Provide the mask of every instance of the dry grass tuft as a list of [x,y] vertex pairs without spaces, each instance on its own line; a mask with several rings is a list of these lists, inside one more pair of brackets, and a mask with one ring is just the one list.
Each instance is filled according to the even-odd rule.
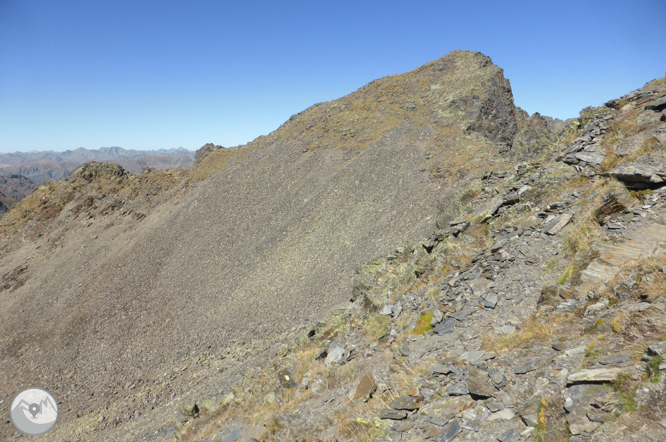
[[597,235],[599,231],[599,226],[595,221],[587,219],[586,221],[577,223],[573,229],[564,237],[563,244],[563,250],[569,254],[584,253],[588,251],[593,240]]
[[626,192],[625,186],[620,182],[612,178],[604,178],[597,181],[592,187],[592,192],[585,206],[574,220],[574,225],[565,236],[563,240],[563,248],[565,252],[569,254],[584,253],[588,252],[591,244],[599,232],[599,225],[596,220],[596,216],[599,209],[616,193],[621,193]]
[[377,314],[368,317],[366,326],[364,330],[366,334],[370,339],[374,341],[388,333],[388,325],[391,321],[391,317]]
[[213,174],[225,168],[231,163],[235,161],[240,161],[246,157],[257,148],[258,143],[252,143],[246,146],[219,149],[209,154],[199,163],[194,165],[191,169],[190,178],[195,181],[200,181],[204,180]]
[[632,109],[623,113],[621,118],[614,119],[607,133],[607,136],[629,136],[634,135],[642,130],[640,125],[636,124],[634,121],[640,111],[637,109]]
[[498,336],[487,336],[482,339],[482,347],[488,351],[504,352],[512,349],[526,347],[539,343],[546,342],[552,338],[558,326],[563,322],[565,322],[571,318],[572,314],[563,314],[551,317],[546,321],[542,321],[537,318],[533,318],[525,322],[522,326],[520,330],[514,333]]

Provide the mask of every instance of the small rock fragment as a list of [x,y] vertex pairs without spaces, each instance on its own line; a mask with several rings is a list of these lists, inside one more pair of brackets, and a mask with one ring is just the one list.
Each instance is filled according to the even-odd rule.
[[587,307],[586,311],[585,312],[585,316],[594,316],[602,312],[608,308],[609,304],[609,300],[608,298],[604,298],[598,302]]
[[495,330],[499,335],[512,334],[516,332],[516,327],[511,325],[504,325]]
[[653,356],[666,356],[666,341],[664,341],[657,343],[653,344],[648,347],[648,355]]
[[529,427],[536,427],[538,424],[538,418],[536,414],[535,413],[532,413],[528,414],[524,414],[520,416],[524,423]]
[[483,307],[488,308],[494,309],[495,308],[498,301],[498,297],[495,293],[491,293],[486,296],[486,297],[483,302]]
[[553,349],[559,352],[565,350],[566,348],[566,344],[563,342],[556,342],[558,343],[554,343],[552,346]]
[[423,396],[402,396],[394,400],[391,404],[391,408],[398,410],[407,410],[411,411],[420,408],[423,400]]
[[365,401],[372,397],[372,395],[376,389],[376,384],[372,373],[368,373],[361,378],[355,392],[353,399],[356,400],[361,399]]
[[498,441],[501,442],[517,442],[521,439],[521,435],[518,431],[514,429],[509,429],[511,430],[508,430],[498,437]]
[[449,386],[448,390],[448,394],[452,396],[461,396],[466,395],[470,392],[469,391],[465,382],[459,382]]
[[440,418],[429,416],[426,420],[436,426],[443,426],[450,422],[450,419],[446,418]]
[[[556,220],[543,231],[550,235],[554,235],[558,233],[562,228],[566,226],[569,222],[573,216],[571,213],[565,213],[560,216],[556,218]],[[602,162],[604,157],[601,157]]]
[[442,431],[439,436],[435,440],[438,442],[446,442],[451,441],[461,430],[461,425],[457,420],[452,422],[446,427]]
[[569,425],[570,432],[574,435],[578,435],[584,433],[591,433],[595,431],[602,424],[597,422],[591,422],[586,419],[584,421],[578,422],[573,423]]
[[334,342],[333,342],[329,348],[327,356],[325,360],[325,365],[329,366],[340,362],[345,352],[345,348]]
[[506,378],[502,372],[496,369],[489,369],[488,372],[489,375],[491,380],[495,386],[497,388],[501,388],[505,386],[507,382]]
[[459,357],[459,359],[464,362],[466,362],[470,364],[474,364],[475,363],[481,359],[485,353],[484,351],[469,351],[462,353]]
[[452,372],[451,371],[451,370],[447,365],[439,363],[436,363],[431,366],[430,367],[430,371],[436,374],[441,374],[446,375]]
[[393,305],[385,305],[379,312],[380,315],[384,315],[387,316],[392,314],[393,312]]
[[492,414],[488,419],[488,421],[501,420],[508,420],[512,419],[515,415],[513,411],[510,409],[506,408],[498,412]]
[[433,333],[439,335],[450,334],[454,332],[455,330],[455,321],[450,318],[446,319],[440,323],[433,329]]
[[468,389],[470,394],[482,398],[487,398],[492,396],[496,391],[490,381],[489,374],[484,371],[477,369],[470,369],[468,372]]
[[521,366],[514,369],[514,374],[524,374],[544,367],[552,362],[553,357],[545,357],[547,358],[537,359],[533,360]]
[[408,414],[406,411],[403,411],[391,409],[382,409],[384,410],[380,410],[379,415],[380,419],[401,420],[406,418]]
[[464,320],[466,318],[475,312],[475,309],[471,307],[465,307],[465,308],[458,312],[453,314],[452,317],[457,320],[460,321]]
[[241,438],[242,434],[241,429],[236,429],[224,438],[222,442],[235,442]]
[[630,357],[626,355],[619,355],[601,360],[598,362],[602,365],[614,365],[630,361]]

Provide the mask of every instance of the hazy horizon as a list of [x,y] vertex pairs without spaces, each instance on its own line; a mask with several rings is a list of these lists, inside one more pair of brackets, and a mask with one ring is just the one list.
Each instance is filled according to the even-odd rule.
[[44,152],[61,153],[78,150],[79,149],[85,149],[89,151],[96,150],[115,148],[119,148],[130,151],[150,152],[163,150],[167,151],[172,150],[185,150],[189,152],[196,152],[196,149],[193,150],[187,149],[181,146],[177,147],[169,148],[160,148],[130,149],[126,149],[121,146],[102,146],[98,148],[93,148],[79,147],[71,149],[59,150],[55,150],[49,149],[41,150],[37,149],[22,151],[4,152],[0,152],[0,155],[6,154],[29,153],[40,153]]

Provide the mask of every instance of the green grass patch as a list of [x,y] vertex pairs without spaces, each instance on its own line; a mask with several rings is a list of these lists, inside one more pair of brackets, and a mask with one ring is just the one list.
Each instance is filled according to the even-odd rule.
[[547,433],[546,416],[547,409],[548,405],[545,399],[542,399],[539,404],[537,408],[537,424],[534,435],[534,440],[539,442],[543,442],[545,437]]
[[614,419],[618,417],[623,413],[630,413],[637,409],[636,394],[637,386],[636,384],[628,373],[620,373],[615,380],[611,382],[612,388],[616,391],[620,398],[620,407],[613,415]]
[[653,383],[659,382],[660,375],[660,371],[659,367],[663,362],[663,358],[660,356],[653,356],[650,360],[647,365],[648,376]]
[[433,312],[424,313],[416,320],[414,328],[414,334],[423,334],[433,328],[430,323],[433,317]]
[[572,275],[574,267],[574,264],[571,264],[564,272],[558,280],[556,284],[561,285],[568,283],[567,282],[571,280]]
[[552,271],[558,265],[559,261],[558,259],[552,259],[550,260],[549,260],[546,266],[545,270],[548,272]]

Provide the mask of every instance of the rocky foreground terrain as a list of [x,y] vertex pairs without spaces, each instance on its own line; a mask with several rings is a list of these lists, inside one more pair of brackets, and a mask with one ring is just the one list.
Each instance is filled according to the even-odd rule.
[[[204,145],[191,169],[130,174],[118,165],[88,163],[65,180],[43,185],[0,220],[1,247],[0,399],[4,408],[18,390],[32,384],[48,388],[60,402],[61,420],[43,440],[322,441],[657,441],[666,440],[666,315],[666,115],[666,79],[662,78],[565,123],[515,108],[509,83],[487,57],[477,53],[455,52],[413,71],[380,79],[337,101],[318,104],[293,117],[274,133],[236,149]],[[5,439],[21,437],[6,420],[0,428]]]

